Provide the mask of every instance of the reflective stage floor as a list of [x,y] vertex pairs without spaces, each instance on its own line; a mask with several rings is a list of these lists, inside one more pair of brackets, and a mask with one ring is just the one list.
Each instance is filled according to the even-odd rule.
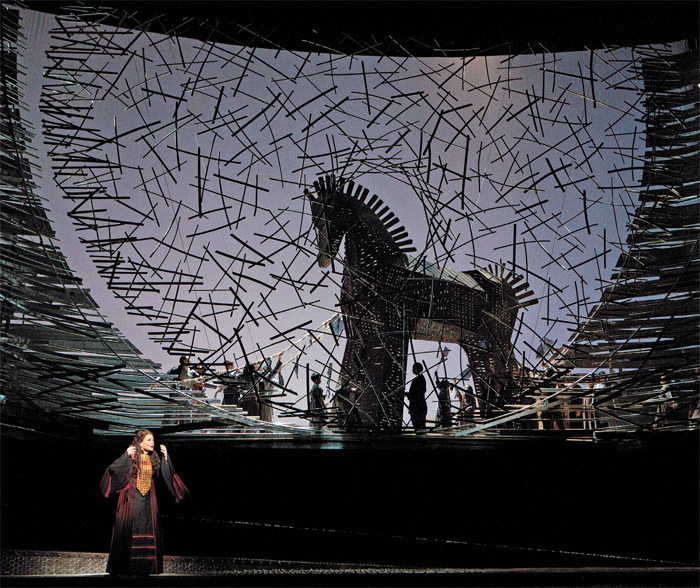
[[539,568],[480,568],[399,566],[353,563],[239,558],[164,556],[164,573],[156,576],[134,577],[110,576],[104,573],[107,557],[106,553],[16,550],[3,550],[0,572],[2,586],[295,586],[384,586],[389,585],[412,586],[697,586],[700,579],[700,567],[561,567]]

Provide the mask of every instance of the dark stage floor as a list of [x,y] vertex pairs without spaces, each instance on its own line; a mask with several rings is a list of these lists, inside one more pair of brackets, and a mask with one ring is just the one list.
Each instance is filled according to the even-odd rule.
[[11,550],[2,552],[2,586],[291,586],[379,586],[390,585],[413,586],[697,586],[700,579],[700,567],[571,567],[533,568],[474,568],[377,565],[373,564],[232,558],[166,556],[164,562],[165,573],[141,578],[110,576],[103,573],[108,554],[48,551]]
[[128,440],[2,439],[2,586],[123,586],[327,585],[598,586],[700,586],[698,535],[698,436],[690,436],[597,443],[513,440],[419,447],[407,442],[357,443],[340,450],[295,444],[249,445],[213,440],[164,439],[191,494],[178,505],[159,494],[165,544],[165,574],[138,582],[103,574],[114,519],[116,500],[101,497],[98,484],[106,466],[123,451]]

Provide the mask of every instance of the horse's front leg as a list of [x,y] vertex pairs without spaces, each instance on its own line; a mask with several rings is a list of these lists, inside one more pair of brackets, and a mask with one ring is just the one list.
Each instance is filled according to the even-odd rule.
[[367,347],[362,339],[351,337],[347,341],[341,368],[340,380],[342,385],[336,394],[336,406],[339,410],[340,420],[340,425],[351,429],[361,425],[372,425],[372,419],[370,414],[366,412],[365,407],[366,403],[363,399],[367,385],[367,376],[365,366],[367,355]]
[[369,341],[368,348],[369,355],[368,362],[368,385],[376,420],[380,428],[394,432],[400,432],[403,424],[404,392],[406,373],[406,353],[408,341],[408,334],[400,335],[388,329],[388,333],[378,334]]

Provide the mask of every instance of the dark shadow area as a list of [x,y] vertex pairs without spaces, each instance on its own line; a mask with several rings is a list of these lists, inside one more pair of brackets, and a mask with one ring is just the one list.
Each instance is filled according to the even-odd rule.
[[[167,442],[176,467],[192,494],[178,506],[169,502],[164,491],[159,492],[167,555],[242,557],[389,565],[479,567],[624,566],[698,565],[698,434],[680,434],[634,442],[613,441],[601,444],[548,441],[503,441],[451,449],[408,449],[406,445],[336,450],[284,447],[254,449],[215,440]],[[98,485],[105,468],[128,446],[128,439],[110,441],[22,440],[2,438],[2,548],[108,552],[117,499],[101,498]]]
[[[338,52],[378,55],[404,55],[406,51],[417,56],[505,55],[546,50],[552,52],[572,51],[673,41],[697,37],[697,3],[688,1],[636,2],[609,1],[592,4],[583,1],[551,2],[488,1],[448,2],[411,1],[354,2],[227,2],[191,1],[107,2],[86,1],[84,20],[96,20],[112,26],[144,28],[154,32],[170,34],[175,29],[179,35],[215,42],[236,43],[266,48],[300,51],[330,48]],[[34,10],[63,14],[72,3],[29,1],[25,5]],[[89,10],[97,5],[110,14]]]

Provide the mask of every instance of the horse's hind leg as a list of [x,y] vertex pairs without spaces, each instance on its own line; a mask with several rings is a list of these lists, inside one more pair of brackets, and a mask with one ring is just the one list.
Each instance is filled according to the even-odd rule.
[[497,354],[486,350],[482,350],[470,345],[461,345],[467,356],[470,369],[473,376],[475,387],[475,392],[479,399],[479,408],[482,419],[486,419],[490,418],[499,412],[499,407],[503,404],[502,391],[496,371],[492,366],[498,365]]

